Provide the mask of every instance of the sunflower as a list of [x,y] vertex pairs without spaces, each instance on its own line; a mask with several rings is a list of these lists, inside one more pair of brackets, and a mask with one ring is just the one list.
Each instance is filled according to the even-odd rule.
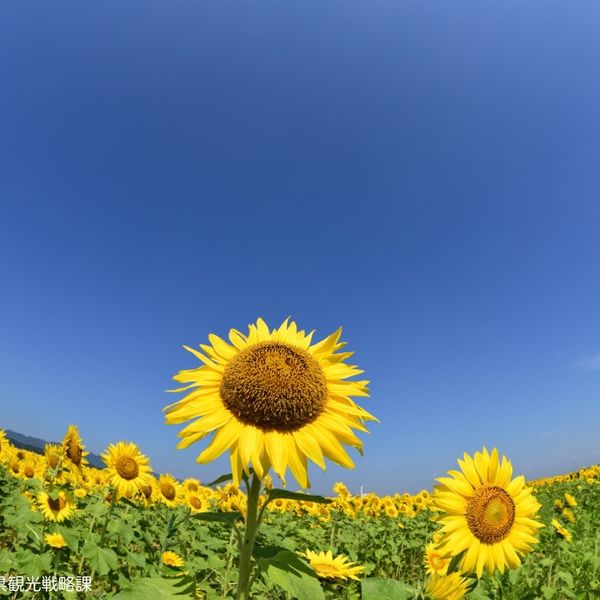
[[334,558],[330,550],[326,553],[322,551],[318,554],[307,549],[306,552],[300,554],[309,560],[310,565],[318,577],[329,579],[353,579],[358,580],[357,574],[365,569],[361,566],[348,562],[348,557],[341,555]]
[[201,487],[201,483],[198,479],[192,478],[188,478],[183,481],[183,486],[187,492],[199,492]]
[[173,507],[179,504],[183,496],[184,492],[182,487],[172,475],[164,474],[159,477],[157,484],[158,484],[158,499],[168,506]]
[[182,440],[177,447],[184,448],[214,432],[208,447],[198,456],[197,463],[208,463],[229,449],[234,483],[239,486],[243,470],[247,475],[251,464],[259,478],[263,478],[271,466],[284,482],[287,467],[303,488],[309,487],[307,458],[325,469],[325,457],[347,468],[353,468],[354,464],[342,444],[362,450],[362,443],[352,429],[366,432],[364,421],[376,419],[352,400],[352,396],[368,397],[367,380],[347,381],[363,371],[344,362],[353,353],[337,351],[346,345],[340,341],[341,329],[316,344],[311,343],[313,334],[298,330],[296,323],[286,319],[278,329],[270,330],[261,318],[249,326],[248,336],[232,329],[229,334],[230,344],[214,334],[209,335],[210,345],[200,345],[202,352],[187,347],[203,364],[195,369],[180,371],[173,379],[190,384],[173,392],[191,390],[183,399],[165,408],[167,424],[177,424],[196,419],[179,433]]
[[440,551],[435,542],[431,542],[426,546],[425,553],[425,564],[427,573],[431,575],[445,575],[450,562],[449,556]]
[[556,519],[552,519],[551,523],[557,533],[558,534],[569,542],[572,541],[572,533],[568,530]]
[[8,439],[4,430],[0,429],[0,463],[5,462],[9,457],[11,453],[11,445]]
[[186,505],[190,508],[193,513],[204,512],[209,508],[209,501],[197,492],[187,492],[185,500]]
[[49,533],[44,536],[47,544],[52,547],[58,549],[63,548],[67,546],[67,544],[62,534],[58,533]]
[[161,559],[164,565],[172,567],[179,568],[184,565],[184,561],[181,556],[176,553],[172,551],[166,551],[161,554]]
[[513,466],[504,455],[500,463],[497,448],[490,455],[484,447],[482,452],[476,452],[473,459],[466,452],[463,460],[457,460],[462,471],[449,471],[450,477],[439,478],[432,497],[434,509],[441,513],[436,518],[442,525],[440,532],[444,535],[439,548],[452,556],[465,552],[461,562],[461,570],[467,573],[475,572],[479,579],[485,566],[491,575],[497,567],[502,573],[506,567],[517,568],[521,565],[520,556],[526,555],[538,541],[535,535],[542,524],[535,518],[540,505],[531,494],[531,489],[525,486],[523,475],[511,480]]
[[574,507],[577,506],[577,502],[575,498],[570,494],[565,492],[564,497],[566,502],[570,507]]
[[117,492],[118,497],[123,496],[130,498],[140,490],[140,486],[144,485],[148,485],[148,479],[151,474],[151,469],[149,465],[149,459],[140,452],[138,448],[134,443],[123,442],[119,442],[115,445],[110,443],[106,452],[100,455],[107,466],[108,479],[110,483]]
[[47,443],[44,448],[44,455],[46,463],[48,468],[52,469],[56,469],[59,465],[62,458],[62,448],[60,445]]
[[63,451],[70,464],[79,469],[80,468],[87,464],[86,456],[90,453],[85,450],[77,425],[69,425],[68,429],[63,440],[62,445]]
[[20,478],[28,480],[39,478],[42,473],[42,469],[40,468],[40,464],[32,457],[30,456],[23,459],[20,464],[19,474],[18,474]]
[[459,600],[464,597],[468,590],[469,580],[463,577],[458,572],[454,572],[448,575],[435,575],[427,581],[426,592],[430,595],[433,600]]
[[39,510],[40,510],[45,518],[57,522],[62,522],[62,521],[70,518],[74,510],[74,505],[68,495],[63,491],[59,491],[55,500],[45,492],[41,492],[37,497]]

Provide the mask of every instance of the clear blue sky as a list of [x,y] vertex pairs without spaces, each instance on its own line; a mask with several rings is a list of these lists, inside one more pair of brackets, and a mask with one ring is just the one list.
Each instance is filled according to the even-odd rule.
[[512,459],[517,472],[536,478],[600,461],[600,65],[599,2],[523,2],[324,1],[261,2],[195,1],[17,2],[0,3],[0,398],[1,426],[46,439],[59,439],[69,423],[77,423],[89,448],[96,452],[121,439],[135,440],[150,457],[155,471],[209,480],[227,469],[226,460],[199,467],[193,461],[202,446],[176,452],[178,427],[164,426],[161,408],[174,399],[165,392],[175,371],[197,364],[180,346],[205,343],[208,334],[244,328],[261,315],[273,326],[291,314],[301,326],[324,336],[342,324],[345,338],[372,384],[366,407],[379,417],[354,470],[312,468],[313,489],[326,493],[338,479],[382,493],[426,488],[464,452],[495,445]]

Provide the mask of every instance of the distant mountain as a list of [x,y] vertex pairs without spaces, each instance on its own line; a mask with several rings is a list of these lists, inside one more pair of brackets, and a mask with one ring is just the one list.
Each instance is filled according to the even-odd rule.
[[[35,452],[42,455],[44,452],[44,447],[46,443],[59,443],[57,442],[47,442],[46,440],[24,435],[23,434],[6,429],[5,431],[8,438],[13,445],[19,448]],[[104,468],[105,465],[100,456],[93,453],[89,453],[86,458],[90,465],[99,468]]]

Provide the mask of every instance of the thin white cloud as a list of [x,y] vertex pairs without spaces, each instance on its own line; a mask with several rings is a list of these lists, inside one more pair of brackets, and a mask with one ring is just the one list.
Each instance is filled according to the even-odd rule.
[[600,354],[593,356],[584,358],[576,362],[572,366],[573,368],[586,371],[600,371]]

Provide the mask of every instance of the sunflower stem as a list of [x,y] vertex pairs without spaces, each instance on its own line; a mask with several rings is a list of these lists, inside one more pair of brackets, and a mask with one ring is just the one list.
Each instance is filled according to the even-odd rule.
[[250,482],[247,482],[247,511],[246,524],[244,532],[239,548],[240,560],[239,565],[238,588],[237,586],[236,600],[248,600],[251,583],[250,577],[252,569],[252,554],[259,524],[257,516],[261,485],[261,479],[254,473]]

